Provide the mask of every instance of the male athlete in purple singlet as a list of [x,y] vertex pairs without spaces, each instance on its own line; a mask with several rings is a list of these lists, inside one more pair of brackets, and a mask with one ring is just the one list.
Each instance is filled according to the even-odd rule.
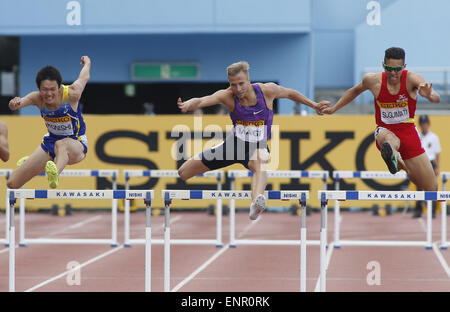
[[184,102],[179,97],[178,106],[183,113],[214,105],[224,104],[230,113],[233,124],[233,132],[222,143],[195,156],[184,163],[180,168],[178,172],[181,179],[185,180],[208,171],[226,167],[236,163],[240,163],[253,172],[251,187],[252,199],[249,216],[251,220],[256,220],[266,206],[266,200],[264,193],[267,182],[267,176],[265,167],[270,157],[267,142],[271,137],[271,129],[273,117],[273,100],[279,98],[288,98],[293,101],[301,103],[313,108],[321,116],[320,110],[329,106],[329,102],[325,101],[318,103],[312,101],[297,91],[292,89],[282,87],[274,83],[251,83],[249,76],[249,64],[243,61],[228,65],[227,72],[230,87],[220,90],[210,95],[199,98],[193,98]]

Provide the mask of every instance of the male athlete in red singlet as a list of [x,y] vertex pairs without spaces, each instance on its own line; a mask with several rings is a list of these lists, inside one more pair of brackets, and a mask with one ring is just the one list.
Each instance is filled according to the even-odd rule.
[[417,100],[417,92],[431,102],[440,103],[440,95],[432,87],[432,83],[428,84],[421,75],[405,70],[405,52],[402,48],[393,47],[386,50],[383,65],[384,73],[369,73],[364,76],[362,82],[346,91],[345,93],[333,107],[324,107],[321,112],[325,114],[332,114],[336,111],[352,101],[360,94],[369,89],[375,97],[375,114],[377,126],[375,133],[376,144],[390,172],[394,174],[402,168],[406,171],[410,179],[418,188],[428,191],[437,191],[438,185],[434,172],[429,160],[421,144],[414,122],[414,118]]

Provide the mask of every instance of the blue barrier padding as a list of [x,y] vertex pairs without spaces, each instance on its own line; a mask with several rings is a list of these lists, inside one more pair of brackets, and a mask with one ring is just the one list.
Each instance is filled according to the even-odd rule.
[[165,192],[164,196],[165,204],[165,205],[169,205],[170,203],[170,199],[169,192]]
[[93,176],[98,177],[99,175],[99,171],[97,170],[91,170],[91,176]]
[[301,173],[301,177],[309,177],[309,173],[305,171],[302,171]]
[[191,190],[190,193],[190,199],[202,199],[202,190]]
[[355,171],[357,172],[353,172],[353,177],[356,178],[360,178],[361,176],[361,172],[359,171]]
[[47,190],[35,190],[35,198],[48,198],[48,197],[47,193],[48,194]]
[[14,204],[15,200],[15,195],[13,191],[10,191],[10,195],[9,198],[10,204]]
[[425,200],[437,200],[437,192],[433,191],[425,191]]
[[268,191],[268,199],[281,199],[281,192],[279,191]]
[[151,192],[146,192],[146,204],[151,204]]
[[349,200],[358,200],[358,191],[346,191],[346,199]]
[[114,190],[113,193],[113,198],[118,199],[125,199],[126,197],[126,191],[124,190]]
[[150,171],[152,170],[144,170],[143,173],[144,178],[145,177],[149,177],[150,175]]

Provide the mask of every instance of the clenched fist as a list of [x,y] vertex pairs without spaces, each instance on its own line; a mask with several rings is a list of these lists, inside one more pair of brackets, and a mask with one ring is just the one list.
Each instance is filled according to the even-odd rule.
[[20,97],[16,97],[12,99],[11,99],[9,103],[9,108],[12,110],[16,110],[20,108],[20,106],[22,99]]

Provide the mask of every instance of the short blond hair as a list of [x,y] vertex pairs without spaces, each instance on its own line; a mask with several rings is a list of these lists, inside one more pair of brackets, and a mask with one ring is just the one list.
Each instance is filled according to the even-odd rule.
[[234,76],[241,72],[241,71],[245,73],[248,77],[249,74],[248,74],[250,66],[249,66],[248,62],[244,61],[240,61],[232,64],[227,67],[227,74],[230,78],[230,76]]

